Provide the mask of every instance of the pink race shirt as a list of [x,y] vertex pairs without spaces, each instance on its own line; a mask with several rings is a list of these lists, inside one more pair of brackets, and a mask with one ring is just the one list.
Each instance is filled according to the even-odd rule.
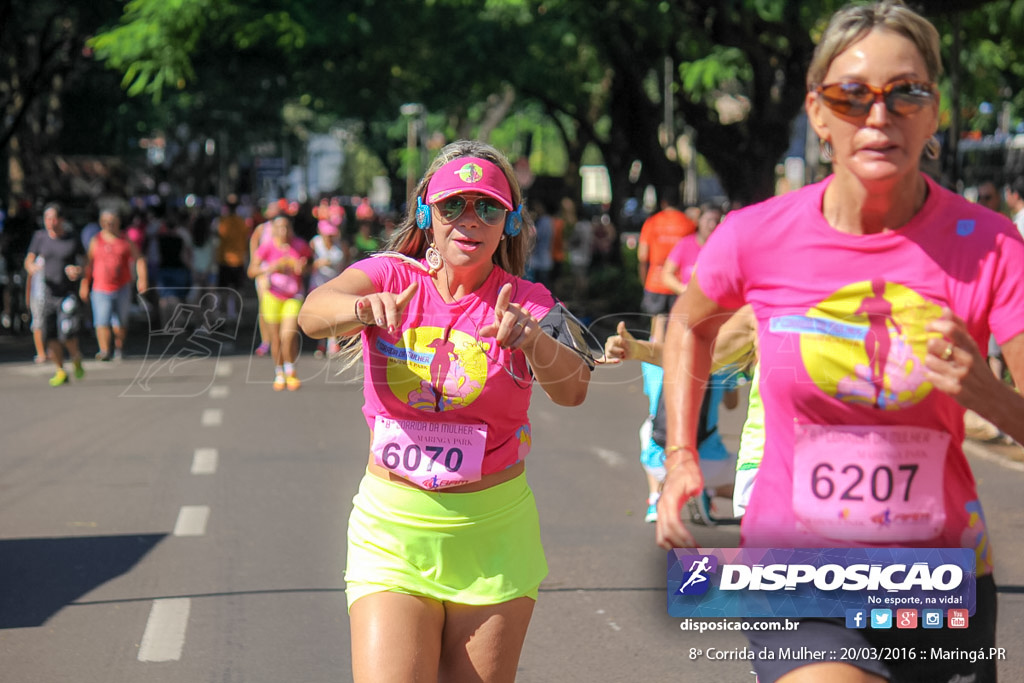
[[[371,431],[394,428],[422,441],[425,450],[445,448],[441,457],[447,457],[455,447],[469,455],[478,438],[483,452],[482,467],[476,478],[506,469],[524,459],[531,448],[531,431],[528,413],[533,379],[522,351],[501,349],[492,338],[482,337],[478,330],[492,323],[498,292],[505,283],[513,284],[512,301],[521,305],[538,320],[544,317],[555,304],[547,288],[510,275],[496,266],[480,289],[451,304],[444,301],[426,272],[396,258],[375,257],[351,265],[367,274],[378,291],[401,292],[413,282],[419,284],[403,315],[401,327],[392,335],[380,327],[369,326],[362,333],[365,373],[363,411]],[[441,473],[413,480],[426,488],[439,488],[461,482],[444,480],[445,469],[433,468]],[[387,467],[387,457],[398,458],[394,451],[382,453]],[[372,448],[376,449],[381,438],[377,434]]]
[[838,232],[824,220],[820,207],[828,180],[730,214],[703,247],[696,269],[697,282],[708,297],[729,309],[751,302],[758,320],[766,437],[764,457],[742,525],[743,544],[760,547],[848,547],[863,546],[974,547],[979,574],[991,572],[991,556],[985,522],[972,474],[961,447],[964,436],[963,408],[925,380],[926,325],[948,307],[965,321],[972,338],[984,350],[990,331],[1002,343],[1024,331],[1024,243],[1010,221],[968,202],[928,180],[929,197],[919,213],[901,229],[867,236]]
[[[291,258],[295,260],[308,259],[313,255],[310,248],[303,240],[295,238],[287,246],[279,247],[271,241],[263,242],[256,250],[254,255],[262,263],[273,264],[284,258]],[[268,291],[278,299],[284,300],[303,296],[304,285],[302,276],[293,272],[273,272],[268,275]]]
[[667,257],[666,262],[672,262],[677,266],[678,272],[677,278],[685,285],[689,283],[692,273],[693,268],[695,265],[702,246],[697,240],[697,234],[693,233],[679,240]]

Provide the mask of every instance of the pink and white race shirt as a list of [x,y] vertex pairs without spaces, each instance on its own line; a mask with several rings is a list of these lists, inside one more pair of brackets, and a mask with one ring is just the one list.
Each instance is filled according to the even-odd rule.
[[832,547],[865,546],[967,547],[976,549],[979,575],[992,570],[984,518],[973,476],[961,447],[964,436],[963,408],[924,379],[927,335],[924,327],[947,307],[966,321],[970,334],[983,350],[991,333],[1002,343],[1024,331],[1024,243],[1008,219],[970,203],[928,179],[929,198],[917,215],[901,229],[870,235],[852,235],[835,230],[823,218],[820,206],[828,180],[729,214],[701,251],[696,270],[697,281],[706,295],[728,309],[751,303],[757,316],[760,336],[761,388],[766,414],[766,443],[764,457],[742,526],[743,545],[758,547]]
[[533,380],[523,351],[499,348],[494,339],[480,336],[480,329],[494,322],[494,308],[500,288],[507,282],[513,285],[511,302],[520,304],[537,319],[542,319],[555,304],[546,287],[512,276],[497,266],[478,290],[453,303],[445,302],[426,272],[397,258],[377,257],[360,261],[350,266],[366,272],[378,291],[401,292],[413,282],[419,284],[403,315],[401,327],[393,335],[378,326],[365,327],[362,336],[365,373],[363,411],[374,437],[371,447],[377,463],[427,489],[463,484],[509,467],[524,459],[532,445],[528,410]]

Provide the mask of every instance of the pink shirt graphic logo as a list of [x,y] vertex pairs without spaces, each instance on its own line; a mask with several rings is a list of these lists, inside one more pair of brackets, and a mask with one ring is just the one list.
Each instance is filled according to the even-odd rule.
[[419,327],[405,331],[400,339],[391,340],[381,336],[376,341],[376,349],[389,359],[386,372],[387,383],[396,398],[414,408],[434,412],[450,410],[470,404],[479,396],[487,381],[487,359],[474,337],[459,330],[430,327]]
[[924,380],[928,322],[941,316],[942,306],[927,301],[920,295],[905,286],[876,279],[852,283],[840,289],[803,315],[789,315],[772,318],[769,330],[775,334],[796,334],[799,338],[799,355],[810,378],[824,392],[845,402],[889,410],[895,410],[917,404],[931,392],[931,385]]

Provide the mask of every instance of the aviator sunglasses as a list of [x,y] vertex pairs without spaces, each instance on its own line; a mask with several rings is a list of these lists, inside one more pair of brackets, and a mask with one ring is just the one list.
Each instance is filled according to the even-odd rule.
[[906,116],[917,112],[934,101],[936,94],[935,86],[931,83],[907,80],[897,80],[880,88],[861,82],[844,82],[818,85],[813,90],[831,110],[841,115],[857,117],[867,115],[874,104],[881,99],[889,113],[901,116]]
[[[478,197],[472,202],[476,214],[483,223],[492,226],[500,225],[505,218],[506,209],[495,200],[488,197]],[[451,223],[461,216],[468,202],[467,196],[455,195],[446,198],[433,204],[437,209],[442,220],[446,223]]]

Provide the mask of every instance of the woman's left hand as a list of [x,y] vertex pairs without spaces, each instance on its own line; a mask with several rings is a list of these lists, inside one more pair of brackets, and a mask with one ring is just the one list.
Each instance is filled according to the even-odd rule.
[[501,348],[523,348],[524,350],[535,342],[538,334],[542,334],[538,321],[519,304],[511,303],[511,296],[512,288],[511,284],[505,284],[500,290],[496,301],[494,322],[481,328],[480,332],[481,336],[494,337]]
[[944,309],[941,317],[929,323],[926,330],[942,336],[927,341],[927,356],[925,360],[926,378],[938,389],[951,396],[965,408],[975,409],[988,397],[992,395],[992,384],[996,379],[974,340],[967,331],[965,322],[948,309]]

